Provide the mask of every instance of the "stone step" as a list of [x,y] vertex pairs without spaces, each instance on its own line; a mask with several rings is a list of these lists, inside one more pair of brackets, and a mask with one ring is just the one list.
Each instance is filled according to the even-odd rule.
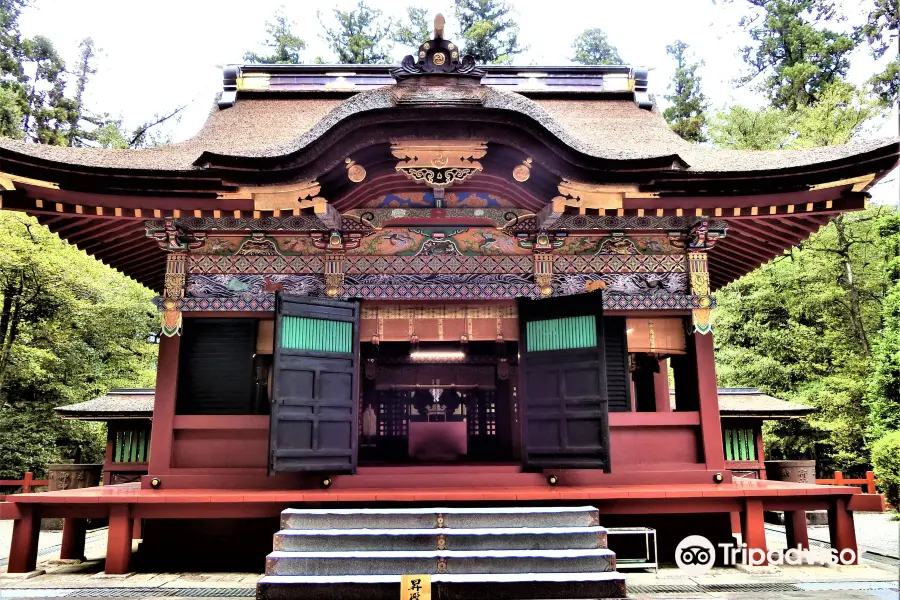
[[446,528],[462,529],[528,527],[538,528],[561,527],[586,527],[599,525],[598,509],[588,506],[573,507],[563,506],[559,507],[521,507],[499,508],[490,507],[400,508],[346,509],[288,509],[282,512],[281,530],[346,529],[423,529]]
[[280,551],[402,551],[465,550],[540,550],[563,549],[594,549],[607,547],[607,532],[603,527],[559,527],[541,528],[519,527],[488,529],[484,528],[470,529],[344,529],[284,530],[277,533],[274,540],[274,550]]
[[[621,574],[614,572],[586,573],[522,573],[500,574],[436,574],[431,576],[433,598],[448,600],[581,600],[605,598],[625,598],[625,579]],[[297,598],[308,600],[395,600],[400,597],[400,575],[306,576],[281,576],[265,575],[257,584],[257,598],[272,600],[293,600]]]
[[573,549],[569,550],[488,550],[466,551],[371,551],[327,552],[305,552],[275,551],[269,554],[266,561],[265,575],[318,575],[325,576],[348,575],[397,575],[413,573],[491,574],[508,573],[588,573],[609,572],[615,570],[615,554],[607,549]]

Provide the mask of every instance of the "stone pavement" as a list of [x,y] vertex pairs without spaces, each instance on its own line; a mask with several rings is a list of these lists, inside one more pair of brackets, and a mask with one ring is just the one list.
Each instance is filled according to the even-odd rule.
[[[762,600],[789,599],[844,600],[875,600],[900,598],[897,567],[866,561],[864,565],[841,567],[806,566],[802,567],[718,568],[701,577],[689,577],[676,568],[661,568],[658,573],[626,570],[629,597],[641,600],[662,599],[725,599],[752,598]],[[139,599],[164,597],[171,598],[252,598],[259,573],[138,573],[121,576],[108,576],[102,573],[106,530],[89,532],[86,553],[88,561],[80,564],[60,564],[58,560],[60,532],[41,532],[40,541],[39,569],[46,572],[29,578],[13,575],[0,575],[0,600],[19,599],[90,597]],[[11,531],[11,521],[0,521],[0,565],[5,565]],[[770,547],[784,547],[783,534],[769,530]]]

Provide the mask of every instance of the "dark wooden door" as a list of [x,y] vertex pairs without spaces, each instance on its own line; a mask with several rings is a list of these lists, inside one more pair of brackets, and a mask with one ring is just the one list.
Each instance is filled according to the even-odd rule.
[[359,304],[279,294],[276,299],[275,347],[270,436],[270,471],[311,471],[327,473],[352,473],[356,470],[358,437],[357,422],[357,405],[359,369]]
[[601,297],[597,294],[537,300],[521,299],[519,303],[520,343],[520,399],[523,428],[522,435],[523,459],[527,470],[562,468],[588,468],[609,470],[608,400]]

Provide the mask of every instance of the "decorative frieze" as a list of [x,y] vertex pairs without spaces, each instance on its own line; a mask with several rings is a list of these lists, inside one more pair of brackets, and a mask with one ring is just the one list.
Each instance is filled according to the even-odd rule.
[[484,169],[478,159],[484,157],[487,151],[487,144],[483,142],[445,140],[439,141],[407,143],[403,142],[393,142],[391,150],[392,154],[400,160],[395,169],[415,181],[424,183],[433,188],[443,188],[467,179],[474,174]]

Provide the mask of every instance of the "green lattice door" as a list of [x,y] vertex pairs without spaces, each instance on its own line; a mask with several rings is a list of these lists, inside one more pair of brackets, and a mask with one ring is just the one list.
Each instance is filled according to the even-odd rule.
[[315,299],[278,293],[276,303],[274,368],[270,435],[270,471],[313,471],[327,473],[353,473],[357,463],[357,424],[359,307],[357,303]]

